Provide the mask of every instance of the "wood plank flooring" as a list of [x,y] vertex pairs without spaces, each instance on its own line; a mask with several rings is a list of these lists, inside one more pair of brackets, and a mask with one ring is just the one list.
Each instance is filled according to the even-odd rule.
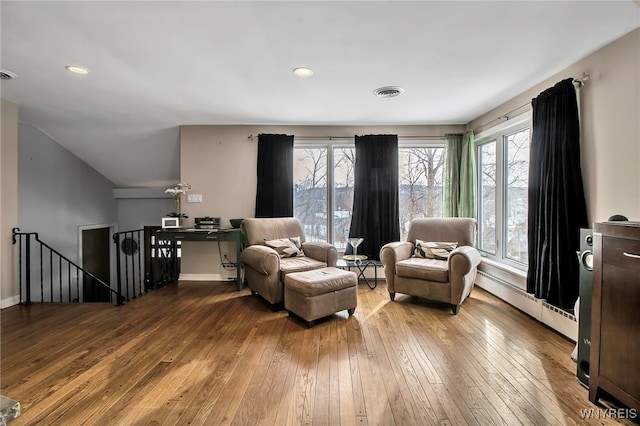
[[[236,292],[234,284],[181,282],[147,294],[120,307],[96,304],[13,306],[1,311],[1,394],[21,402],[22,414],[12,425],[467,425],[553,425],[620,424],[588,401],[588,392],[575,380],[575,365],[570,359],[573,343],[477,287],[455,317],[447,306],[399,294],[391,303],[383,280],[374,291],[360,282],[356,314],[350,318],[345,311],[319,321],[310,329],[283,311],[273,313],[265,302],[247,290]],[[585,421],[583,409],[601,418]]]

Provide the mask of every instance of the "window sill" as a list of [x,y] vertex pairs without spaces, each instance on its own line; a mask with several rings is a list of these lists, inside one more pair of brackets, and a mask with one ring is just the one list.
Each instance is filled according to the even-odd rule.
[[526,279],[527,275],[527,271],[515,267],[500,261],[482,256],[482,263],[509,273],[520,277]]
[[501,262],[494,259],[483,257],[478,269],[478,270],[512,286],[521,290],[526,291],[527,271],[515,267],[504,262]]

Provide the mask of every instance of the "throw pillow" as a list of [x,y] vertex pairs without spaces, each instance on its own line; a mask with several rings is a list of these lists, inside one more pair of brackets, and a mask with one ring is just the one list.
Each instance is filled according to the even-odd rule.
[[458,242],[428,242],[417,239],[416,242],[416,247],[414,253],[414,257],[418,257],[435,259],[440,260],[447,260],[450,254],[457,246]]
[[292,237],[288,238],[269,240],[265,240],[265,245],[272,248],[282,257],[297,257],[304,256],[304,253],[301,247],[301,242],[300,237]]

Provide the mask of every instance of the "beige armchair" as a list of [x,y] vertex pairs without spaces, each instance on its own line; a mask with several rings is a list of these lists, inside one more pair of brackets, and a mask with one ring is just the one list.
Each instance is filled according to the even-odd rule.
[[[301,224],[298,219],[289,217],[279,218],[247,218],[242,221],[241,228],[245,238],[246,247],[241,254],[241,261],[244,267],[245,278],[252,293],[260,295],[272,305],[281,305],[284,299],[284,283],[286,274],[322,268],[329,266],[335,266],[338,256],[336,248],[328,243],[320,242],[306,242]],[[290,240],[295,240],[297,244],[291,244]]]
[[[473,288],[478,265],[481,260],[479,252],[473,247],[477,230],[477,221],[472,218],[423,218],[413,220],[409,229],[406,242],[394,242],[384,245],[380,252],[380,258],[384,266],[384,271],[391,300],[395,299],[397,292],[451,304],[453,313],[457,314],[462,303],[470,294]],[[435,249],[431,249],[432,244],[427,243],[456,243],[453,250],[453,245],[439,244]],[[417,241],[423,247],[429,248],[416,251]]]

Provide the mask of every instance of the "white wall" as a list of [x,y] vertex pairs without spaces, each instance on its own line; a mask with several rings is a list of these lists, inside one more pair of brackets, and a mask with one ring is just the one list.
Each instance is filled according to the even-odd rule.
[[1,99],[0,164],[0,199],[2,200],[0,210],[0,308],[19,303],[14,257],[15,247],[12,243],[12,229],[18,225],[18,105]]
[[580,91],[581,127],[581,157],[583,178],[589,219],[590,223],[603,221],[614,214],[622,214],[633,220],[640,221],[640,133],[640,29],[637,29],[524,92],[511,100],[471,122],[468,128],[475,129],[482,124],[493,120],[522,105],[527,104],[541,92],[563,79],[573,77],[580,77],[585,73],[591,77]]

